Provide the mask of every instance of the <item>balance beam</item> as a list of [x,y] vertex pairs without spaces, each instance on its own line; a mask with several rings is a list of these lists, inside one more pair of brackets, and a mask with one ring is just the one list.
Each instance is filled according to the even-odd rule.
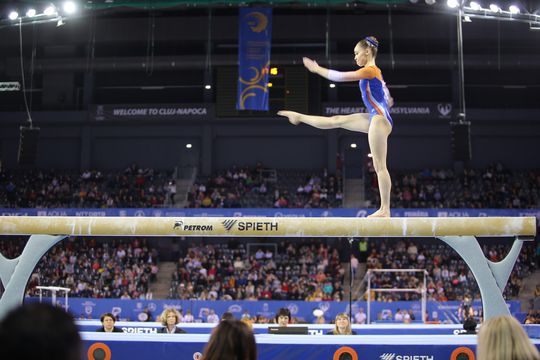
[[[536,234],[536,218],[532,217],[418,218],[302,218],[284,217],[278,218],[248,217],[75,217],[6,216],[0,218],[0,235],[31,235],[19,258],[9,260],[0,254],[0,280],[5,290],[0,300],[0,319],[10,310],[23,302],[26,284],[38,262],[52,246],[69,236],[142,236],[219,237],[435,237],[443,241],[456,250],[469,266],[477,281],[482,297],[485,319],[509,313],[502,294],[525,239],[532,240]],[[515,237],[512,249],[500,263],[493,263],[486,259],[476,239],[477,236],[490,237]]]
[[255,217],[181,217],[177,218],[167,217],[71,217],[8,216],[0,218],[0,235],[29,235],[33,234],[79,236],[150,236],[259,237],[417,237],[464,236],[486,237],[513,236],[535,237],[536,233],[536,217],[478,217],[446,218],[424,217],[394,218],[301,218],[285,217],[277,218]]

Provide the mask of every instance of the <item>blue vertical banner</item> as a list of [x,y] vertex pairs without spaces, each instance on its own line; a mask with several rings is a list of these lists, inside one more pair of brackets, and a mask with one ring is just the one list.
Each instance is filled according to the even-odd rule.
[[256,8],[248,7],[246,8],[240,8],[239,17],[239,58],[238,79],[237,102],[236,106],[237,110],[250,110],[269,111],[268,75],[270,62],[271,44],[272,8]]

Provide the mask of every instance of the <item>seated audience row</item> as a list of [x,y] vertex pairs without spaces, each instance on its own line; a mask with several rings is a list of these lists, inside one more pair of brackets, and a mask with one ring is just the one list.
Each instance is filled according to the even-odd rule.
[[134,164],[122,171],[95,171],[86,170],[81,173],[74,171],[42,170],[16,171],[0,171],[0,206],[13,208],[139,208],[160,207],[166,204],[170,205],[170,183],[172,174],[148,168],[144,169]]

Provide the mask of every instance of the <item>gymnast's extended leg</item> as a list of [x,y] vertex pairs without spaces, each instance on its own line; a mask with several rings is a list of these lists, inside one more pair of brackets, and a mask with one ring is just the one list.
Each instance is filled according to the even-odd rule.
[[307,115],[291,111],[282,110],[277,113],[278,115],[287,117],[290,123],[296,125],[303,123],[307,124],[320,129],[328,129],[341,128],[364,133],[368,133],[369,127],[369,115],[365,113],[358,113],[347,115],[338,115],[330,117]]

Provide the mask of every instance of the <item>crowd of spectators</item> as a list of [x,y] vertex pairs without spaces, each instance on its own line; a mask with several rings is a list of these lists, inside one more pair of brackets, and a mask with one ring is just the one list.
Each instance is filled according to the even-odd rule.
[[188,207],[197,208],[271,207],[278,208],[317,208],[340,207],[343,198],[341,178],[330,174],[326,171],[318,174],[309,171],[305,172],[269,169],[259,163],[253,167],[235,167],[219,172],[208,178],[199,178],[193,185],[188,195]]
[[[391,172],[392,180],[391,207],[396,208],[501,208],[505,209],[538,207],[540,203],[540,171],[511,171],[504,168],[502,164],[499,163],[484,169],[466,169],[459,174],[449,169],[427,169],[417,172],[402,173],[396,172]],[[366,198],[373,204],[379,203],[377,179],[372,164],[368,163],[366,169]]]
[[[389,240],[369,241],[370,253],[367,260],[367,269],[426,269],[428,273],[427,278],[427,300],[445,301],[450,300],[462,300],[466,295],[475,299],[480,299],[480,293],[475,279],[469,268],[458,254],[446,244],[435,240],[402,240],[395,239]],[[522,249],[506,286],[504,293],[506,299],[517,298],[524,278],[530,275],[535,268],[534,246],[525,244]],[[415,272],[405,273],[376,272],[372,274],[371,287],[376,288],[420,288],[423,281],[423,275]],[[493,262],[500,261],[507,255],[512,243],[482,243],[482,248],[487,259]],[[416,300],[422,296],[418,293],[408,292],[396,293],[372,292],[372,299],[379,301]]]
[[[151,299],[153,295],[149,288],[150,283],[156,280],[158,269],[158,253],[156,249],[149,246],[146,240],[137,238],[127,239],[118,239],[70,238],[59,243],[49,250],[40,260],[29,281],[26,292],[26,296],[39,296],[39,291],[35,286],[57,286],[70,288],[69,297],[137,299]],[[9,259],[19,256],[22,251],[25,241],[21,240],[0,241],[0,252]]]
[[141,168],[134,163],[122,171],[109,171],[87,170],[80,172],[73,171],[49,170],[0,171],[0,206],[13,208],[137,208],[160,207],[167,203],[170,183],[171,174],[164,172],[160,172],[150,168]]
[[275,243],[275,247],[269,247],[267,243],[254,243],[247,246],[243,243],[208,244],[189,247],[179,258],[176,271],[173,276],[170,292],[170,297],[174,299],[225,300],[303,300],[308,301],[341,300],[343,296],[343,279],[345,271],[342,265],[337,249],[331,249],[323,242],[315,240],[306,240],[301,242],[289,243],[283,241]]
[[[66,170],[5,170],[0,173],[0,206],[12,208],[57,208],[61,207],[82,208],[140,208],[174,206],[175,187],[171,172],[158,171],[133,164],[122,171],[86,170],[81,172]],[[393,208],[528,208],[540,206],[540,171],[519,172],[506,170],[500,163],[483,169],[465,169],[459,174],[449,169],[430,169],[406,173],[392,172],[392,183],[391,203]],[[259,163],[254,166],[234,167],[217,173],[207,178],[198,178],[189,191],[187,207],[202,208],[273,207],[278,208],[337,208],[342,206],[343,188],[341,176],[330,174],[326,171],[293,171],[270,169]],[[379,203],[376,174],[370,161],[366,165],[366,205]]]

